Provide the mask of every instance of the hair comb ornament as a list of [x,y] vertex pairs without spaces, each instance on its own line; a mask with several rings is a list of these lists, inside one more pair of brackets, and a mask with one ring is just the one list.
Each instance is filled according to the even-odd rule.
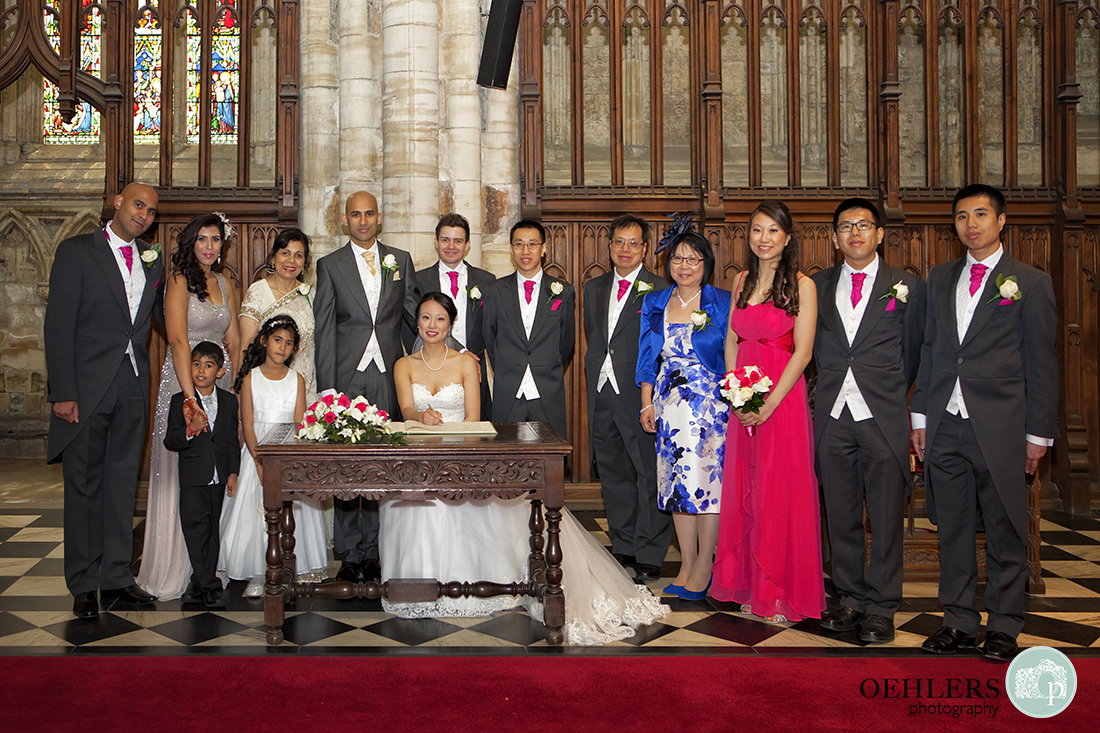
[[224,230],[224,235],[226,240],[230,239],[233,236],[234,230],[226,215],[220,212],[214,211],[213,214],[219,217],[222,222]]
[[676,213],[677,214],[665,215],[674,220],[673,224],[668,228],[662,236],[654,254],[656,255],[668,248],[676,245],[691,228],[693,216],[690,212],[683,215]]

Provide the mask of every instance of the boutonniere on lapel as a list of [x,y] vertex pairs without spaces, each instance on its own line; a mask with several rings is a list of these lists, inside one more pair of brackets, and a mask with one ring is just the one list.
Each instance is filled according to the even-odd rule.
[[148,270],[156,261],[160,255],[161,247],[159,243],[154,243],[140,253],[140,257],[144,265]]
[[555,311],[560,308],[562,301],[555,298],[563,292],[564,288],[563,283],[556,281],[550,283],[549,288],[551,295],[547,302],[554,299],[554,301],[551,307],[551,311]]
[[899,302],[903,304],[907,303],[908,294],[909,292],[908,287],[901,281],[896,282],[887,293],[880,297],[880,300],[885,299],[889,299],[885,309],[886,312],[892,312],[897,310],[896,303]]
[[469,299],[474,301],[478,301],[482,300],[482,294],[478,286],[476,285],[467,289]]
[[993,302],[999,295],[1000,300],[996,305],[1010,305],[1015,301],[1021,299],[1022,295],[1015,275],[1006,278],[1003,274],[998,274],[995,283],[999,293],[992,298],[987,303]]
[[381,267],[385,270],[393,273],[393,280],[396,281],[400,279],[400,273],[398,269],[398,264],[395,256],[391,253],[386,255],[382,260]]
[[692,324],[693,330],[698,331],[705,329],[710,323],[710,316],[704,311],[700,310],[696,310],[691,313],[690,319]]
[[652,283],[643,281],[639,279],[635,283],[635,290],[634,301],[648,293],[654,291],[654,284]]

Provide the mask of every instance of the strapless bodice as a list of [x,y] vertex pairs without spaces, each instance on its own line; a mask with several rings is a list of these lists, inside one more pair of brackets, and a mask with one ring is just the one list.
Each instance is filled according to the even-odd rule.
[[443,387],[437,392],[433,394],[425,385],[413,383],[414,408],[421,412],[429,408],[436,410],[442,415],[443,423],[463,422],[465,418],[465,398],[463,385],[459,383],[452,383]]

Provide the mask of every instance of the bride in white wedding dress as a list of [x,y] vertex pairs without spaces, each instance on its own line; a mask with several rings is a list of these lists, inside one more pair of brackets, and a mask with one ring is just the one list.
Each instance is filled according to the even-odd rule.
[[[380,501],[380,550],[383,582],[390,578],[435,578],[443,582],[454,580],[484,580],[501,583],[527,580],[530,503],[525,498],[454,501]],[[563,585],[566,601],[565,643],[573,645],[596,645],[631,637],[639,626],[653,623],[669,611],[646,587],[635,585],[611,555],[564,509],[561,527]],[[471,359],[446,346],[445,341],[457,312],[449,296],[435,292],[424,295],[418,308],[417,325],[423,348],[395,363],[394,375],[403,417],[430,424],[464,421],[467,414],[477,421],[480,411],[477,364]],[[543,607],[536,599],[500,596],[492,598],[441,598],[434,602],[396,604],[383,600],[383,610],[403,618],[482,616],[521,605],[541,621]]]

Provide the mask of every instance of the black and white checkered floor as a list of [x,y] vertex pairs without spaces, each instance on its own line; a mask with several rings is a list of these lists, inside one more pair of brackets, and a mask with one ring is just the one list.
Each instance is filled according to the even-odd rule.
[[[521,611],[500,613],[489,619],[400,620],[383,612],[378,600],[300,599],[287,616],[284,644],[270,649],[265,643],[262,599],[242,598],[245,583],[233,582],[227,591],[228,609],[216,612],[182,610],[179,601],[156,604],[152,611],[117,603],[92,620],[75,619],[63,576],[62,508],[59,502],[35,503],[6,496],[0,478],[0,655],[53,654],[350,654],[375,655],[564,653],[569,654],[688,654],[915,655],[925,636],[939,627],[941,613],[934,584],[908,583],[897,619],[898,636],[892,644],[869,647],[854,634],[829,634],[819,629],[816,619],[774,627],[740,613],[733,604],[663,598],[672,610],[661,622],[641,629],[632,639],[601,647],[552,649],[545,645],[542,627]],[[1027,597],[1026,628],[1019,640],[1021,646],[1047,645],[1078,655],[1100,655],[1100,520],[1057,513],[1044,513],[1042,524],[1042,558],[1047,594]],[[605,520],[599,512],[576,512],[579,519],[596,538],[607,545]],[[663,580],[650,586],[658,594],[679,569],[674,548],[662,568]],[[143,518],[135,519],[135,543],[141,544]]]

